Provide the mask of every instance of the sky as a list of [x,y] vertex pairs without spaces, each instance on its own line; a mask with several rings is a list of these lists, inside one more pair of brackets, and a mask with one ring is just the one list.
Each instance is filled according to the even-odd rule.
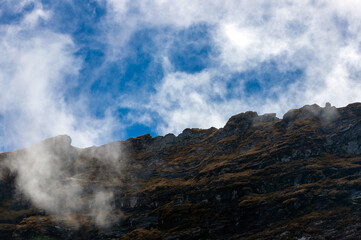
[[279,118],[290,109],[313,103],[323,106],[327,101],[337,107],[360,101],[361,85],[361,2],[349,0],[272,1],[262,0],[247,1],[237,0],[185,0],[179,1],[155,0],[0,0],[0,152],[11,151],[60,134],[66,134],[72,137],[74,146],[86,147],[134,137],[148,133],[154,136],[170,133],[179,134],[186,128],[221,128],[232,115],[251,110],[260,113],[276,113]]

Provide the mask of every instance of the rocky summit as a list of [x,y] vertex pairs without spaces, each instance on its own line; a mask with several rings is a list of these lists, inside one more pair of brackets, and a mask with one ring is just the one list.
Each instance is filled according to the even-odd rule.
[[71,146],[70,136],[60,136],[46,140],[28,148],[0,154],[1,175],[0,188],[0,239],[7,239],[245,239],[361,239],[361,103],[354,103],[342,108],[336,108],[327,103],[325,107],[310,105],[288,111],[281,120],[274,114],[259,115],[254,111],[232,116],[223,128],[197,129],[186,129],[177,136],[171,134],[155,137],[145,135],[96,147],[81,149]]

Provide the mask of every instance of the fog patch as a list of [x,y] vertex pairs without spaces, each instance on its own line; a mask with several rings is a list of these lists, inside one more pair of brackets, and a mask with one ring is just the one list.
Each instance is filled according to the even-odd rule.
[[114,212],[114,199],[111,185],[121,176],[124,159],[121,153],[120,141],[110,147],[99,147],[100,151],[96,151],[95,147],[87,149],[78,149],[71,146],[71,137],[63,135],[49,139],[27,148],[13,152],[9,156],[3,163],[16,177],[16,189],[31,201],[34,206],[47,212],[55,217],[71,218],[88,218],[99,227],[106,227],[117,221],[118,218]]
[[99,191],[95,193],[94,198],[91,204],[91,215],[95,221],[96,224],[100,226],[108,226],[112,223],[117,220],[112,214],[112,209],[113,211],[114,205],[112,204],[113,198],[113,193],[111,192],[103,191]]
[[332,105],[328,102],[327,102],[324,107],[321,114],[321,119],[327,123],[331,122],[338,118],[339,116],[339,114],[337,108],[334,106],[330,106]]

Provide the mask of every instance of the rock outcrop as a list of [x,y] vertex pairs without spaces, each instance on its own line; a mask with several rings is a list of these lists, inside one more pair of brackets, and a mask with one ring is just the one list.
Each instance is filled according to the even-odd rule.
[[[107,144],[103,146],[80,149],[70,146],[71,139],[65,135],[49,139],[25,150],[0,154],[1,177],[0,186],[0,239],[29,239],[37,237],[47,237],[51,239],[260,239],[358,239],[361,232],[361,103],[355,103],[342,108],[336,108],[327,103],[325,108],[315,105],[309,105],[287,112],[281,120],[273,114],[259,115],[255,112],[242,113],[230,118],[223,129],[186,129],[178,136],[171,134],[155,137],[147,135]],[[42,146],[66,162],[67,174],[62,174],[64,183],[71,180],[83,186],[78,200],[81,207],[67,213],[49,211],[33,201],[30,196],[21,191],[18,180],[20,173],[11,168],[11,161],[19,161],[38,146]],[[98,218],[91,214],[97,202],[88,200],[97,189],[111,193],[111,210],[106,213],[114,219],[104,226],[97,224]]]

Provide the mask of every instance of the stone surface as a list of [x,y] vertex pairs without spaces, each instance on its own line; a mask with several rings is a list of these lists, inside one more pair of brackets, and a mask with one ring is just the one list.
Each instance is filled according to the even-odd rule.
[[5,239],[29,239],[40,236],[44,236],[56,239],[359,239],[361,228],[360,220],[361,186],[361,103],[355,103],[343,108],[336,108],[328,104],[323,108],[316,105],[309,105],[287,112],[280,120],[273,114],[259,115],[253,111],[232,116],[223,129],[186,129],[178,136],[170,134],[153,138],[149,134],[96,147],[78,149],[71,146],[71,139],[65,135],[46,140],[38,144],[49,147],[54,154],[65,157],[70,162],[67,166],[71,168],[72,178],[77,179],[89,190],[83,193],[84,200],[96,185],[114,192],[114,212],[121,212],[117,221],[106,227],[97,227],[93,221],[80,212],[75,225],[71,225],[65,218],[47,213],[39,206],[35,207],[30,200],[16,189],[16,175],[7,169],[5,162],[11,161],[11,156],[22,154],[24,150],[0,154],[1,173],[0,190],[0,238]]

